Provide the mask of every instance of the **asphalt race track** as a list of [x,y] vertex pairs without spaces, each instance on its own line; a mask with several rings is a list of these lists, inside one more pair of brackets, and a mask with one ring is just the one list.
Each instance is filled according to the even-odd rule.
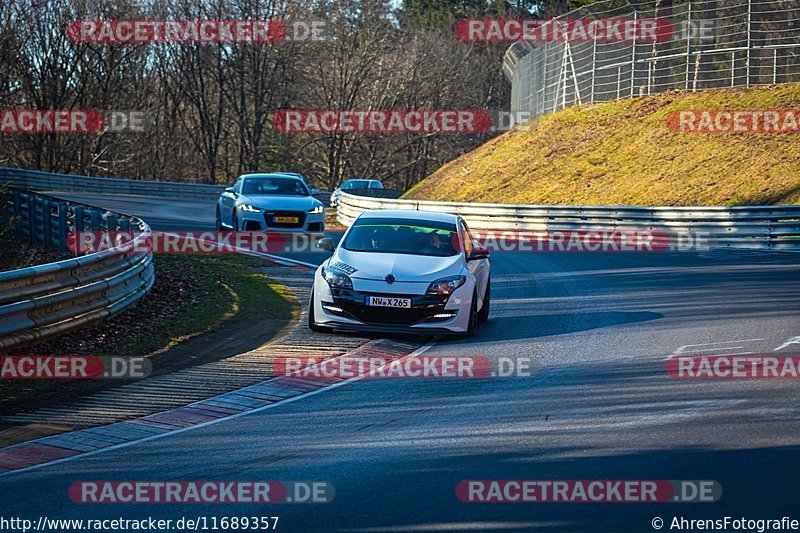
[[[530,376],[463,380],[359,380],[251,414],[122,448],[0,478],[2,515],[57,518],[172,518],[207,516],[278,516],[280,531],[653,531],[652,519],[662,517],[668,527],[673,517],[700,518],[800,519],[797,460],[800,449],[799,380],[675,380],[664,370],[668,356],[675,354],[800,354],[800,254],[732,251],[723,253],[579,254],[493,253],[493,306],[491,319],[472,340],[439,340],[425,355],[480,355],[490,359],[531,357],[535,369]],[[337,496],[331,503],[221,506],[179,505],[76,505],[67,497],[67,488],[77,480],[319,480],[334,484]],[[724,490],[720,500],[714,503],[465,503],[456,498],[456,485],[463,480],[717,480]],[[68,193],[62,196],[141,216],[156,229],[213,229],[214,202]]]

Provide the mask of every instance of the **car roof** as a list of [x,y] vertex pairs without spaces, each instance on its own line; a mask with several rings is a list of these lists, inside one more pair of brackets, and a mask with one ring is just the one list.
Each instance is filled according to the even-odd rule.
[[363,212],[358,219],[369,218],[395,218],[422,221],[426,220],[430,221],[455,223],[459,220],[459,215],[430,211],[408,210],[401,210],[397,209],[391,210],[371,210]]
[[258,177],[273,177],[288,178],[298,180],[303,180],[299,175],[279,172],[275,172],[273,173],[265,173],[247,174],[240,176],[240,179],[245,178],[243,179]]

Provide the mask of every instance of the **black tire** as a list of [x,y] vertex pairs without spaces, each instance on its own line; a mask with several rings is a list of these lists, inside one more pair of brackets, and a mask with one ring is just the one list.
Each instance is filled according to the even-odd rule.
[[478,325],[477,292],[474,292],[470,312],[468,328],[464,336],[467,338],[474,336]]
[[491,301],[491,279],[487,280],[487,285],[483,301],[483,306],[480,310],[477,317],[479,323],[484,323],[488,322],[489,318],[490,307]]
[[219,209],[219,207],[217,207],[216,212],[216,230],[217,232],[221,232],[225,231],[225,229],[222,225],[221,216]]
[[231,231],[235,232],[238,231],[238,223],[235,206],[234,209],[232,216],[232,227]]
[[308,317],[308,326],[311,331],[319,333],[329,333],[333,332],[333,328],[322,326],[320,326],[315,323],[314,308],[314,294],[315,290],[312,284],[309,306]]

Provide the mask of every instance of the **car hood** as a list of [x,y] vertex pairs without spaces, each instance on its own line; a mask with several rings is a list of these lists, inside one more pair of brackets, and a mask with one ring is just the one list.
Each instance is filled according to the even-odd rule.
[[329,265],[333,266],[337,263],[343,263],[341,270],[347,272],[356,269],[350,276],[359,279],[384,280],[389,273],[393,274],[398,282],[432,281],[442,277],[460,274],[463,269],[461,256],[439,257],[402,254],[363,252],[355,252],[339,248],[336,253],[330,260]]
[[250,204],[263,209],[299,210],[304,211],[310,210],[317,206],[322,205],[320,201],[313,197],[307,196],[279,195],[242,195],[237,202],[240,204],[245,203]]

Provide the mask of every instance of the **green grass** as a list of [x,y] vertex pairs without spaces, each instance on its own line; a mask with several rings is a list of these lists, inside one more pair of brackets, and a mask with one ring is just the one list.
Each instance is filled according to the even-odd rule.
[[758,88],[710,90],[694,93],[674,91],[653,96],[600,104],[572,107],[544,117],[522,129],[501,135],[475,150],[449,163],[406,193],[405,198],[450,201],[573,205],[740,205],[791,204],[800,202],[800,139],[797,134],[716,134],[672,132],[667,126],[667,116],[671,111],[692,110],[747,110],[800,109],[800,83]]
[[147,334],[124,344],[115,346],[102,354],[107,356],[142,355],[166,349],[194,335],[220,327],[228,321],[267,319],[288,319],[299,312],[295,296],[283,285],[273,282],[265,275],[255,271],[253,267],[264,267],[264,261],[240,255],[203,256],[199,255],[156,255],[153,260],[162,267],[192,278],[200,288],[199,299],[172,319],[165,321]]

